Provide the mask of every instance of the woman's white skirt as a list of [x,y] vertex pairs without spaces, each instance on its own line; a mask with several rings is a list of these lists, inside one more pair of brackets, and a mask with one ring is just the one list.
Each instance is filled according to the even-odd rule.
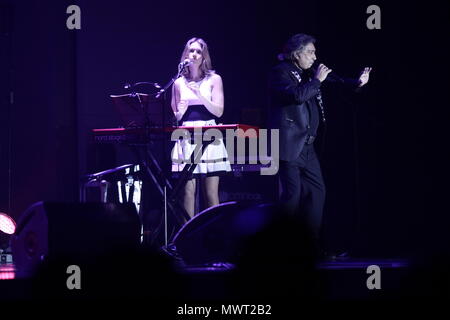
[[[228,158],[228,154],[224,144],[223,139],[217,139],[217,140],[203,148],[203,153],[201,158],[198,162],[193,172],[194,175],[214,175],[231,171],[230,163]],[[197,145],[190,139],[180,139],[176,141],[171,153],[172,165],[172,172],[181,172],[186,164],[187,163],[194,162],[191,157]],[[205,121],[201,120],[195,121],[184,121],[181,126],[212,126],[216,125],[215,120],[209,120]],[[192,137],[194,132],[190,132]]]

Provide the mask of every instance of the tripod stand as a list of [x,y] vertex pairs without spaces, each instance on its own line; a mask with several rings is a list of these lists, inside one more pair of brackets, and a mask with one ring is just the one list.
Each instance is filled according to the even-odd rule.
[[[114,104],[126,127],[136,127],[144,133],[139,140],[143,143],[131,144],[130,146],[132,151],[135,155],[143,169],[147,182],[152,184],[155,188],[162,202],[163,210],[163,217],[154,231],[150,241],[153,242],[160,232],[164,223],[164,242],[167,246],[168,238],[168,213],[170,212],[175,219],[177,225],[181,227],[184,223],[191,218],[177,200],[178,191],[173,194],[173,187],[168,178],[166,163],[171,162],[163,156],[163,160],[158,161],[156,151],[159,147],[156,141],[162,141],[160,150],[162,155],[167,154],[167,142],[168,138],[166,130],[168,127],[172,127],[171,118],[168,114],[169,107],[167,106],[166,91],[179,76],[182,70],[180,67],[178,74],[156,94],[149,95],[145,94],[132,92],[131,94],[118,96],[111,96],[114,100]],[[126,83],[125,88],[132,88],[142,84],[149,84],[157,88],[161,88],[159,85],[152,82],[139,82],[132,85]]]

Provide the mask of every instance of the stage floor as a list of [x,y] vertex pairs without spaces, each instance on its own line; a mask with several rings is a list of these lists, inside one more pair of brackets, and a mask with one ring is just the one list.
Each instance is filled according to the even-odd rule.
[[[326,301],[388,299],[402,298],[404,284],[407,280],[411,270],[408,261],[401,259],[389,259],[350,258],[340,261],[329,261],[316,263],[315,275],[320,281],[322,288],[320,299]],[[193,301],[216,301],[227,300],[235,295],[230,286],[239,282],[242,284],[248,281],[248,285],[252,285],[256,278],[256,288],[260,285],[265,289],[264,281],[269,286],[275,284],[278,290],[282,290],[284,284],[275,282],[278,276],[288,286],[292,285],[285,280],[291,277],[293,282],[302,281],[302,276],[297,274],[295,270],[289,270],[289,265],[284,266],[279,264],[280,268],[275,268],[273,271],[262,265],[259,271],[255,267],[254,272],[248,273],[248,270],[241,274],[239,270],[232,264],[217,264],[208,266],[185,267],[177,269],[178,274],[183,281],[185,296]],[[0,268],[0,300],[17,300],[34,298],[31,288],[33,279],[21,278],[17,276],[17,271],[13,263],[1,263]],[[372,266],[380,267],[380,289],[375,288],[369,289],[368,282],[373,272],[368,270]],[[133,266],[121,261],[123,272],[114,276],[121,277],[126,277],[134,271],[128,269]],[[257,279],[261,278],[261,284]]]

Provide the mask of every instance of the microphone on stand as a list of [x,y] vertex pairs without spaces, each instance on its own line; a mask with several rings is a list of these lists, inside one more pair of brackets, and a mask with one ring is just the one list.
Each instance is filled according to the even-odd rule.
[[180,63],[179,62],[178,69],[178,73],[181,74],[181,73],[184,69],[186,67],[191,64],[191,61],[189,59],[185,59],[185,60]]
[[186,59],[178,65],[180,66],[178,67],[183,68],[191,64],[191,61],[188,59]]

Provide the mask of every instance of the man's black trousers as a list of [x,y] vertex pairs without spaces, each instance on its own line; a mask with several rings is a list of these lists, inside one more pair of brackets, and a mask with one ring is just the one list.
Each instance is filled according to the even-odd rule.
[[282,189],[281,202],[290,213],[304,220],[308,225],[314,237],[318,242],[319,238],[326,191],[320,166],[313,144],[309,145],[305,145],[299,157],[292,161],[280,161],[280,166],[279,173]]

